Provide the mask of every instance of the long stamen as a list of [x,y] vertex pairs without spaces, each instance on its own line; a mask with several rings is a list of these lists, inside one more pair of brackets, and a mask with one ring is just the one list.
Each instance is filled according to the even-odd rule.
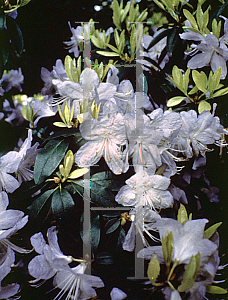
[[141,143],[139,143],[139,153],[142,164],[144,164],[143,158],[142,154]]

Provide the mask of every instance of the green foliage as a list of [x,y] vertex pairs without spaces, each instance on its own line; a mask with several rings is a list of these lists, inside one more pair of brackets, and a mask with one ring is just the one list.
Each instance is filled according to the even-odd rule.
[[178,211],[177,217],[177,221],[183,225],[189,220],[187,212],[185,206],[182,204],[180,204],[180,207]]
[[147,274],[152,284],[153,286],[155,282],[155,281],[158,277],[160,273],[160,265],[158,260],[155,254],[152,259],[151,259],[149,264],[148,267]]
[[166,234],[165,238],[162,237],[162,250],[164,259],[167,266],[170,266],[170,264],[172,260],[174,248],[174,244],[173,233],[167,231]]
[[220,223],[217,223],[213,225],[206,230],[205,230],[203,238],[208,239],[214,234],[218,227],[222,225],[222,222],[218,222]]
[[210,285],[206,287],[206,291],[209,293],[214,294],[227,294],[227,290],[226,290],[223,288],[216,286],[214,286]]
[[53,193],[51,205],[52,211],[52,213],[56,216],[62,215],[62,214],[67,212],[74,206],[74,202],[72,197],[66,189],[62,188],[63,189],[58,189]]
[[67,138],[62,140],[54,139],[53,139],[47,142],[47,143],[44,147],[41,152],[39,152],[36,158],[35,164],[34,167],[34,180],[36,184],[39,184],[52,174],[54,171],[59,165],[68,147],[70,142],[70,138]]
[[200,253],[199,253],[196,255],[191,257],[190,261],[186,268],[182,282],[178,289],[179,292],[184,292],[190,289],[194,284],[194,280],[197,275],[200,265]]

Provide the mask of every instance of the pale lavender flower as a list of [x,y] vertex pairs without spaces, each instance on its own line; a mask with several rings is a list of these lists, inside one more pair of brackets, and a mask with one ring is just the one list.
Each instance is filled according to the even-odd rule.
[[23,76],[21,68],[17,69],[19,70],[11,70],[7,73],[3,74],[2,78],[1,80],[8,83],[8,84],[5,90],[7,92],[13,87],[17,88],[21,93],[22,91],[22,89],[21,84],[22,84],[24,80],[24,76]]

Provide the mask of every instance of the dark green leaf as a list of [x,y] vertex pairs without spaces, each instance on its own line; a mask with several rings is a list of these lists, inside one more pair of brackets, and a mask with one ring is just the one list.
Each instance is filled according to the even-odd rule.
[[112,191],[119,191],[119,190],[125,183],[125,181],[121,181],[119,177],[118,178],[114,178],[111,173],[112,172],[106,171],[102,171],[104,172],[95,173],[97,174],[92,175],[91,181],[93,181],[102,186],[111,190]]
[[80,136],[81,138],[81,133],[77,130],[79,129],[73,128],[66,128],[68,129],[63,129],[62,131],[54,133],[54,134],[49,136],[46,140],[47,141],[53,139],[59,138],[61,137],[63,138],[68,137],[74,135],[74,136],[79,138]]
[[31,205],[27,208],[30,212],[30,216],[34,218],[37,218],[39,214],[40,214],[48,200],[50,200],[52,195],[54,191],[54,189],[50,189],[52,190],[47,190],[47,191],[40,195],[36,198],[35,199]]
[[119,227],[121,222],[120,220],[115,218],[116,219],[112,219],[107,222],[105,226],[106,234],[109,234],[113,232]]
[[[101,185],[97,180],[96,182],[91,180],[90,183],[90,197],[92,201],[96,205],[100,207],[115,207],[120,206],[115,201],[115,197],[111,190]],[[84,185],[87,184],[88,179],[79,179],[77,180],[72,180],[73,187],[80,193],[83,193],[84,189]]]
[[146,50],[148,51],[149,50],[156,44],[165,37],[169,35],[172,30],[173,29],[167,29],[163,31],[162,31],[155,37],[154,38],[151,42]]
[[5,14],[3,9],[0,9],[0,31],[4,30],[5,24]]
[[10,16],[6,16],[7,31],[9,35],[11,42],[14,48],[19,55],[21,55],[24,47],[24,43],[22,33],[18,25],[15,20],[11,17]]
[[167,52],[169,53],[173,53],[174,50],[176,46],[176,44],[179,38],[179,33],[177,28],[174,28],[168,36],[167,39]]
[[97,256],[96,254],[95,260],[97,264],[108,265],[110,265],[114,263],[114,261],[112,255],[108,252],[103,252],[99,253]]
[[[83,225],[84,219],[84,215],[83,213],[81,217],[80,228],[80,234],[83,241],[86,245],[90,245],[90,241],[91,242],[91,246],[93,250],[93,252],[95,252],[98,246],[100,239],[100,218],[99,214],[95,211],[91,211],[91,230],[86,232],[83,232]],[[86,219],[85,221],[87,221]]]
[[34,180],[36,184],[40,184],[43,181],[49,176],[50,176],[60,163],[68,147],[70,141],[69,139],[59,140],[53,139],[48,142],[42,150],[43,151],[39,152],[36,158],[34,169]]
[[52,198],[52,202],[51,205],[53,214],[58,216],[66,212],[74,206],[74,202],[71,195],[69,194],[67,190],[63,189],[57,189],[54,193]]

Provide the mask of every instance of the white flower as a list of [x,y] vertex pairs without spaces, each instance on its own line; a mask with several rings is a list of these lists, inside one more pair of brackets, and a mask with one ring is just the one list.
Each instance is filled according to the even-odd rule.
[[13,244],[8,239],[20,229],[24,227],[28,221],[28,216],[24,216],[24,212],[23,212],[19,210],[6,209],[9,204],[9,201],[8,196],[5,191],[1,192],[0,193],[0,244],[6,247],[9,247],[16,251],[20,253],[28,253],[28,251],[17,246]]
[[92,286],[99,287],[103,287],[104,285],[101,279],[98,277],[84,274],[87,265],[83,262],[76,267],[71,268],[67,265],[74,260],[71,256],[67,256],[62,253],[58,244],[57,236],[56,232],[56,228],[57,227],[53,226],[48,229],[47,233],[48,245],[45,241],[41,232],[37,233],[31,237],[31,242],[36,252],[40,254],[31,260],[28,266],[29,274],[36,278],[35,282],[40,279],[47,280],[54,276],[54,280],[53,282],[54,286],[60,288],[61,290],[55,299],[60,299],[66,292],[67,294],[66,299],[70,299],[72,297],[76,300],[76,299],[85,300],[96,296],[96,293]]
[[[152,47],[150,48],[148,52],[143,51],[140,55],[141,56],[150,58],[158,64],[159,60],[160,57],[162,52],[166,46],[167,42],[167,37],[165,37],[162,39]],[[146,49],[148,48],[151,42],[157,35],[161,33],[161,29],[160,31],[156,31],[153,37],[148,35],[143,35],[141,43],[142,46]],[[148,60],[142,58],[143,59],[139,59],[136,61],[146,66],[144,67],[142,67],[146,70],[148,70],[147,66],[148,67],[151,67],[151,63],[147,61]],[[161,69],[163,69],[168,61],[169,61],[169,57],[167,53],[162,60],[159,65]],[[155,69],[157,69],[156,65],[155,67],[154,65]]]
[[66,300],[70,299],[81,300],[85,300],[97,297],[96,291],[91,287],[104,287],[104,282],[98,277],[84,274],[87,266],[84,262],[73,268],[71,268],[68,266],[63,269],[65,270],[58,271],[54,278],[53,285],[61,290],[55,298],[56,300],[62,298],[66,293]]
[[74,56],[77,58],[79,56],[80,52],[78,46],[78,41],[82,41],[86,40],[86,41],[90,38],[89,31],[89,26],[90,25],[86,24],[82,27],[83,26],[77,26],[77,28],[72,28],[70,22],[68,22],[70,29],[72,34],[71,41],[67,41],[63,43],[68,46],[69,52],[70,53],[74,53]]
[[7,92],[13,87],[17,88],[21,93],[22,91],[22,89],[21,84],[22,84],[24,80],[24,76],[23,76],[21,68],[17,69],[19,70],[10,70],[10,72],[8,73],[3,74],[1,81],[4,81],[8,83],[8,84],[5,90]]
[[[156,228],[154,225],[156,220],[160,219],[161,218],[159,214],[151,209],[147,207],[138,207],[133,209],[129,212],[132,222],[130,227],[125,238],[125,240],[122,246],[125,251],[127,251],[131,252],[135,250],[136,234],[137,233],[139,233],[142,239],[143,243],[146,247],[150,244],[148,242],[146,239],[147,235],[151,240],[156,241],[160,241],[150,233],[151,230],[156,232]],[[145,238],[145,234],[146,232],[146,236]]]
[[112,171],[116,174],[120,174],[127,171],[129,166],[127,158],[127,148],[123,152],[122,147],[127,146],[126,133],[125,134],[124,117],[119,113],[110,117],[106,116],[102,117],[98,122],[98,120],[90,119],[83,121],[80,127],[80,131],[83,138],[88,141],[76,152],[75,159],[76,164],[80,167],[88,167],[93,165],[97,163],[100,159],[103,156],[107,164]]
[[200,51],[202,52],[197,54],[188,61],[187,67],[194,69],[201,68],[209,64],[214,73],[221,66],[221,79],[225,79],[227,72],[226,62],[228,59],[228,49],[224,49],[224,46],[220,47],[220,44],[218,38],[212,34],[208,34],[204,37],[199,34],[192,32],[186,32],[179,35],[183,39],[193,40],[201,42],[197,45],[193,45],[194,50],[188,54],[192,55]]
[[171,194],[167,189],[170,184],[170,179],[160,175],[150,175],[145,171],[139,171],[134,175],[127,180],[125,186],[121,187],[118,193],[115,198],[118,203],[127,206],[133,206],[138,207],[147,206],[153,210],[165,208],[172,207],[173,202],[173,198]]
[[36,157],[39,151],[38,149],[39,143],[37,142],[32,146],[31,147],[32,139],[32,131],[30,128],[28,131],[28,137],[24,142],[21,147],[18,153],[21,159],[17,170],[18,176],[18,180],[20,184],[24,181],[28,181],[33,179],[33,172],[31,169],[35,162]]
[[20,185],[16,178],[11,175],[9,175],[17,171],[20,162],[20,158],[17,151],[10,151],[5,155],[1,157],[0,158],[0,190],[4,189],[5,190],[10,193],[14,192]]
[[219,118],[212,116],[209,111],[203,111],[197,118],[197,113],[193,110],[186,112],[181,112],[180,114],[182,121],[182,126],[180,131],[178,135],[178,139],[174,146],[175,147],[180,150],[184,150],[185,155],[189,158],[193,156],[193,153],[196,157],[200,155],[205,156],[205,151],[211,151],[207,147],[208,144],[213,144],[220,145],[222,138],[222,134],[226,132],[220,122]]
[[28,268],[30,275],[38,279],[42,279],[46,280],[54,276],[57,272],[57,271],[62,269],[69,264],[72,260],[72,256],[65,256],[62,252],[59,247],[57,237],[56,228],[57,227],[53,226],[47,230],[47,234],[48,244],[46,243],[41,232],[34,234],[30,239],[31,243],[35,250],[39,255],[34,257],[29,263]]
[[148,96],[145,93],[139,92],[134,93],[134,90],[132,84],[129,80],[125,80],[121,81],[118,87],[117,91],[114,95],[114,99],[115,99],[120,111],[124,113],[129,112],[133,112],[137,109],[144,108],[148,110],[152,110],[152,108],[153,108]]
[[[200,264],[203,265],[207,262],[209,257],[216,251],[217,247],[218,246],[211,241],[203,238],[205,224],[209,221],[206,219],[192,220],[188,221],[183,225],[177,221],[173,219],[169,218],[163,218],[156,221],[156,226],[159,231],[160,239],[165,238],[167,232],[172,232],[174,241],[174,250],[172,260],[173,262],[176,261],[180,264],[188,264],[192,256],[196,256],[199,251],[200,255]],[[158,259],[160,263],[164,263],[162,251],[162,246],[153,246],[139,251],[138,256],[140,258],[143,254],[146,259],[151,258],[156,254]]]
[[4,248],[1,248],[0,261],[0,299],[11,299],[11,297],[18,293],[20,288],[20,285],[15,283],[2,287],[1,284],[2,280],[8,275],[11,270],[11,267],[14,263],[15,259],[15,255],[13,251],[9,246],[6,251]]
[[162,131],[159,127],[158,130],[150,121],[149,117],[142,112],[138,112],[136,116],[134,113],[129,114],[129,113],[125,115],[125,121],[127,132],[127,137],[129,141],[129,157],[133,157],[133,163],[136,173],[138,170],[139,166],[146,167],[151,174],[155,173],[157,167],[161,166],[162,163],[161,158],[161,154],[165,149],[164,147],[161,152],[158,147],[158,145],[162,138]]
[[128,295],[121,290],[115,287],[111,290],[110,294],[111,298],[111,300],[122,300],[126,298],[127,296]]

